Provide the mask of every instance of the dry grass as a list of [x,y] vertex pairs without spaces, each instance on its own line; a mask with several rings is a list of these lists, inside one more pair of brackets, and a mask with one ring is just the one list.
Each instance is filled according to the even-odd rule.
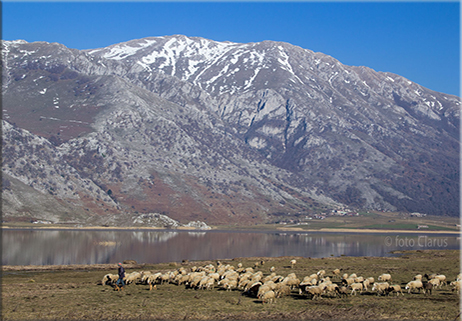
[[[115,291],[109,286],[98,285],[105,273],[116,273],[116,266],[79,266],[71,267],[56,269],[49,267],[38,270],[10,267],[4,269],[2,279],[2,320],[141,320],[164,319],[175,320],[184,319],[203,320],[236,319],[254,320],[287,319],[299,320],[304,319],[364,320],[379,319],[398,319],[453,320],[457,317],[460,307],[458,295],[450,290],[449,286],[437,290],[431,295],[405,293],[404,297],[388,296],[378,296],[369,292],[346,298],[333,298],[325,297],[319,300],[312,300],[298,294],[298,290],[294,290],[290,296],[278,299],[274,304],[263,304],[257,299],[241,295],[241,291],[226,291],[216,288],[212,290],[194,290],[172,284],[157,285],[157,290],[150,291],[147,285],[130,285],[122,292]],[[294,271],[300,278],[325,268],[329,276],[334,268],[343,268],[342,272],[375,277],[382,273],[388,272],[392,274],[395,283],[403,285],[419,273],[431,273],[436,272],[444,274],[452,281],[460,271],[459,251],[446,250],[438,251],[405,251],[401,257],[382,258],[378,257],[333,257],[316,259],[298,258],[296,266],[292,269],[289,265],[290,258],[238,258],[225,262],[236,265],[240,262],[245,266],[253,266],[254,262],[264,260],[265,264],[259,267],[265,274],[269,274],[269,268],[274,265],[277,273],[284,276]],[[194,265],[199,266],[214,262],[193,262],[186,264],[159,264],[127,267],[127,272],[144,270],[159,271],[170,271],[182,266],[187,268]]]

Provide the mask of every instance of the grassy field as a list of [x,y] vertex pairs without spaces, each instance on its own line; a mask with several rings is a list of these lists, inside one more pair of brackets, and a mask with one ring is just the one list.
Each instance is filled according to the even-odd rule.
[[[106,285],[101,285],[101,279],[107,273],[117,273],[116,265],[90,265],[86,266],[25,267],[3,266],[2,285],[2,320],[142,320],[157,319],[178,320],[182,319],[201,320],[240,319],[251,320],[288,319],[299,320],[304,319],[367,320],[388,319],[455,320],[459,314],[460,308],[459,295],[446,286],[436,290],[430,295],[405,292],[404,296],[378,296],[370,290],[357,295],[340,298],[325,296],[317,301],[305,296],[299,295],[298,289],[294,289],[291,295],[277,299],[274,303],[264,304],[258,299],[242,295],[240,290],[226,291],[216,287],[211,290],[194,290],[168,283],[157,286],[156,290],[149,291],[149,286],[133,284],[127,286],[124,291],[119,292]],[[284,276],[294,272],[300,279],[321,269],[326,270],[328,276],[332,276],[333,268],[343,268],[342,273],[356,273],[360,276],[377,278],[381,273],[391,273],[394,282],[403,286],[417,274],[432,273],[443,273],[452,282],[460,271],[460,251],[450,250],[403,251],[395,257],[331,257],[315,259],[297,257],[297,264],[292,268],[289,263],[292,257],[266,258],[236,258],[222,263],[236,265],[240,263],[247,267],[263,260],[265,264],[256,268],[268,276],[270,267],[274,266],[277,274]],[[200,262],[170,263],[151,265],[134,265],[126,267],[127,271],[173,271],[182,266],[187,269],[217,262],[204,261]]]

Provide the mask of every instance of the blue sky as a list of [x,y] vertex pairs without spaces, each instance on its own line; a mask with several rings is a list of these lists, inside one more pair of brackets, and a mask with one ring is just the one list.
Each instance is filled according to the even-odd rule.
[[41,2],[7,1],[2,4],[3,40],[14,40],[58,42],[71,48],[82,49],[96,48],[143,37],[179,34],[202,37],[218,41],[229,41],[243,43],[267,40],[283,41],[308,49],[330,55],[347,65],[366,66],[378,71],[386,71],[401,75],[430,89],[460,96],[460,5],[458,1],[440,2],[321,2],[303,1],[281,2],[244,1],[166,2],[147,1],[137,2],[61,2],[57,1]]

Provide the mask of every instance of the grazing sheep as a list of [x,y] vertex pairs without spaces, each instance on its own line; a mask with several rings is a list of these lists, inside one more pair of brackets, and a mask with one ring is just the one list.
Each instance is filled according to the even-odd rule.
[[275,288],[275,284],[273,283],[266,283],[261,286],[260,287],[257,294],[257,298],[261,298],[262,295],[268,291],[276,289]]
[[375,281],[374,277],[369,277],[365,279],[369,281],[369,284],[373,284]]
[[205,289],[212,290],[214,287],[215,283],[215,279],[211,278],[209,278],[206,283],[205,285]]
[[204,276],[200,281],[197,287],[199,289],[206,289],[207,287],[208,282],[209,284],[209,280],[212,280],[212,284],[213,284],[215,280],[207,276]]
[[436,288],[442,285],[441,281],[439,280],[441,279],[435,278],[433,279],[431,279],[427,282],[431,284],[432,284],[433,287]]
[[427,281],[422,281],[423,285],[424,293],[427,294],[427,293],[431,295],[432,294],[433,284]]
[[124,280],[125,284],[128,285],[132,283],[136,283],[137,281],[141,281],[142,275],[142,273],[138,272],[133,272],[131,273],[126,275],[125,279]]
[[301,284],[310,285],[316,285],[318,280],[316,279],[318,278],[314,278],[310,276],[306,276],[301,282],[299,286],[303,285]]
[[361,293],[363,289],[363,284],[361,283],[354,283],[350,285],[349,286],[348,288],[352,290],[351,293],[351,295],[356,295],[356,291],[359,290],[360,292]]
[[177,283],[177,285],[182,285],[188,283],[190,280],[190,275],[188,274],[186,275],[182,275],[178,278]]
[[390,274],[383,274],[378,277],[378,281],[384,282],[388,282],[392,281],[392,278]]
[[247,295],[251,297],[255,297],[256,298],[258,294],[259,289],[262,285],[262,283],[261,282],[257,282],[253,284],[252,284],[246,289],[244,289],[243,295]]
[[[237,279],[226,279],[221,281],[219,281],[224,283],[222,283],[223,288],[225,288],[227,292],[228,291],[231,291],[237,288],[238,282],[237,284]],[[227,281],[225,282],[222,281]]]
[[264,283],[273,279],[276,275],[276,273],[271,273],[271,274],[267,276],[264,278],[263,278],[262,282]]
[[156,286],[157,280],[158,282],[160,275],[161,277],[161,273],[155,273],[157,274],[153,274],[147,275],[145,280],[143,281],[150,286],[150,292],[153,288],[157,288]]
[[344,284],[348,286],[354,283],[355,283],[354,278],[349,278],[342,280],[342,284]]
[[118,274],[105,274],[102,280],[102,285],[113,285],[118,280],[119,276]]
[[400,292],[404,297],[404,295],[403,293],[400,285],[390,285],[385,291],[387,294],[388,296],[391,293],[396,293],[398,297]]
[[340,286],[342,287],[338,287],[334,290],[336,290],[336,294],[340,297],[344,296],[348,296],[348,288],[344,286]]
[[165,273],[163,274],[162,274],[160,278],[160,282],[161,284],[168,283],[170,279],[170,275],[169,273]]
[[339,268],[336,269],[332,271],[333,275],[333,279],[335,276],[336,278],[340,278],[341,269],[337,269]]
[[289,277],[287,277],[281,282],[291,287],[292,290],[294,287],[298,287],[300,285],[301,281],[297,278]]
[[361,276],[354,278],[355,283],[360,283],[364,281],[364,278]]
[[423,275],[419,274],[415,276],[414,276],[413,280],[418,280],[422,281],[422,276]]
[[266,292],[261,296],[261,299],[263,304],[268,303],[273,303],[275,298],[275,294],[274,291],[270,290]]
[[211,272],[208,276],[218,282],[220,277],[220,275],[218,273],[214,272],[212,274]]
[[316,273],[317,274],[319,278],[321,278],[326,274],[325,270],[321,270]]
[[370,286],[370,281],[367,279],[366,279],[363,281],[362,282],[364,289],[365,290],[367,291],[369,284]]
[[389,283],[387,282],[379,282],[381,283],[375,282],[373,285],[372,290],[373,292],[377,291],[377,295],[380,295],[389,288]]
[[357,277],[357,274],[355,273],[353,273],[349,275],[348,278],[353,278],[353,279]]
[[269,270],[271,273],[275,272],[275,267],[273,266],[271,266]]
[[337,291],[338,285],[336,284],[331,284],[327,285],[324,289],[324,290],[327,294],[332,295],[332,293],[335,297],[337,295]]
[[437,275],[432,279],[437,279],[441,282],[441,286],[446,285],[447,285],[446,276],[444,275],[439,274],[441,275]]
[[200,283],[204,276],[202,275],[195,275],[191,280],[190,278],[189,287],[190,288],[197,289]]
[[302,281],[299,285],[299,294],[302,295],[305,291],[306,287],[315,285],[317,284],[313,284],[309,281]]
[[454,281],[450,283],[451,284],[449,285],[453,287],[451,291],[456,291],[458,295],[460,292],[461,287],[462,283],[462,280],[456,280],[458,281]]
[[274,289],[276,296],[276,298],[280,298],[284,296],[288,296],[291,294],[291,290],[290,286],[287,285],[282,283],[277,283],[275,289]]
[[230,278],[236,278],[236,280],[239,276],[239,273],[233,270],[229,270],[225,272],[220,276],[221,279]]
[[425,288],[424,290],[422,281],[416,280],[408,282],[405,288],[408,292],[410,295],[411,291],[413,291],[417,289],[419,292],[419,294],[422,289],[425,294]]
[[297,262],[295,259],[293,259],[290,261],[291,267],[291,268],[295,268],[294,267]]
[[247,285],[252,284],[252,281],[250,279],[246,278],[245,279],[239,280],[239,282],[237,288],[241,290],[246,289]]
[[319,286],[309,286],[305,288],[305,291],[311,295],[313,300],[316,298],[320,298],[322,293],[323,293],[323,288]]

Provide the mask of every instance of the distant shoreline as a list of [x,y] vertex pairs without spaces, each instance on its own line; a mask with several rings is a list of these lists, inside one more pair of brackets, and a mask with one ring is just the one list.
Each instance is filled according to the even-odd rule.
[[193,231],[197,232],[218,231],[238,231],[261,232],[268,232],[272,231],[283,232],[299,232],[334,233],[353,233],[376,234],[389,234],[393,233],[414,234],[449,234],[460,235],[462,231],[446,230],[424,230],[426,229],[414,230],[386,229],[372,229],[350,228],[331,228],[309,229],[304,229],[297,227],[280,227],[264,229],[241,229],[237,228],[231,229],[220,229],[216,228],[206,229],[197,229],[193,227],[180,227],[173,229],[158,227],[118,227],[96,226],[71,227],[63,226],[36,226],[31,227],[23,226],[8,226],[2,225],[1,228],[5,230],[25,229],[30,230],[86,230],[90,231],[103,230],[109,231],[126,230],[144,230],[167,231]]

